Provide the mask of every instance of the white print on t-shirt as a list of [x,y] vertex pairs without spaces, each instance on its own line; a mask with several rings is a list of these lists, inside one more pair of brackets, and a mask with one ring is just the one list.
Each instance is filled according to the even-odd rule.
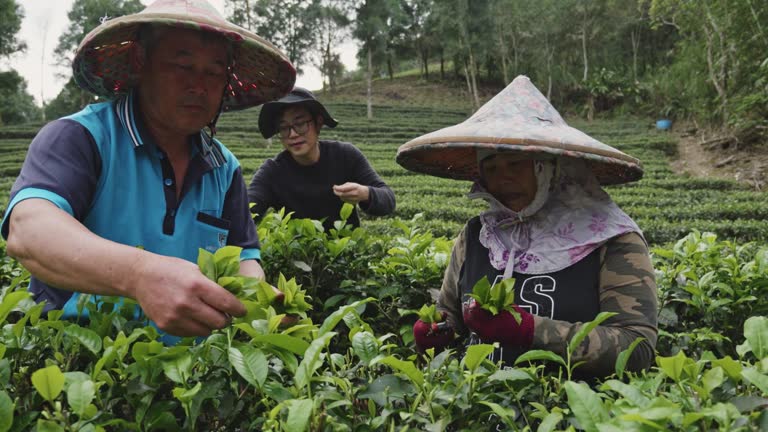
[[519,299],[515,300],[517,305],[532,314],[552,319],[554,315],[555,305],[554,299],[549,295],[544,293],[553,293],[556,288],[556,280],[549,276],[535,276],[524,281],[519,292]]

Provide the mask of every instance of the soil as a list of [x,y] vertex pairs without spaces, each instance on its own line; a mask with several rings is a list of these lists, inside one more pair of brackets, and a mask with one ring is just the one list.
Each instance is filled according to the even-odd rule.
[[768,145],[739,146],[734,140],[718,140],[723,134],[716,131],[697,131],[690,127],[683,126],[672,131],[678,138],[678,159],[672,162],[672,169],[679,173],[686,173],[695,177],[730,179],[744,184],[758,191],[766,190],[768,186],[765,179],[768,172]]

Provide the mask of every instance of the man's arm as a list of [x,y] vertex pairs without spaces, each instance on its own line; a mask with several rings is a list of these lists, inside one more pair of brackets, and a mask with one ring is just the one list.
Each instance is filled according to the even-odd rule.
[[161,329],[177,336],[203,336],[228,324],[228,315],[242,316],[246,309],[234,296],[204,276],[195,264],[178,258],[164,256],[107,240],[94,234],[70,215],[49,201],[35,198],[22,201],[15,205],[11,214],[7,242],[7,253],[21,262],[30,272],[43,281],[59,288],[91,294],[123,296],[137,300],[146,314]]

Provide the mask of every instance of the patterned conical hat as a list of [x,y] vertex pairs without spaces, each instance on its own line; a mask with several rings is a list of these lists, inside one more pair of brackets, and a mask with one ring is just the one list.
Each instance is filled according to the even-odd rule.
[[396,159],[399,164],[409,170],[441,177],[466,180],[473,180],[479,176],[476,152],[481,149],[529,154],[531,158],[566,157],[585,159],[602,185],[617,184],[639,180],[644,172],[640,161],[567,125],[560,115],[541,92],[524,76],[518,76],[511,84],[484,105],[473,115],[462,123],[435,131],[409,141],[398,149]]
[[132,45],[136,40],[139,27],[143,24],[164,25],[220,33],[233,44],[234,63],[229,83],[224,96],[223,107],[227,110],[247,108],[280,98],[292,89],[296,78],[296,71],[285,55],[263,38],[227,21],[206,0],[157,0],[141,12],[105,21],[86,36],[78,47],[73,63],[73,72],[75,80],[80,87],[102,97],[112,99],[130,90],[135,84],[136,77],[132,74],[128,54]]

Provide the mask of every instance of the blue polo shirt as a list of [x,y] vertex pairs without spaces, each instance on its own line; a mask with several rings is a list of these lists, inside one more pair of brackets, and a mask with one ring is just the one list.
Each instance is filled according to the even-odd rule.
[[[73,115],[49,123],[40,131],[31,143],[21,171],[11,190],[11,198],[2,223],[2,235],[7,240],[9,229],[9,216],[17,203],[30,198],[41,198],[51,202],[74,217],[95,234],[118,243],[139,247],[152,252],[196,262],[199,248],[213,251],[226,245],[242,246],[241,260],[261,258],[256,230],[249,213],[247,194],[239,163],[232,153],[216,140],[211,140],[205,132],[188,137],[192,156],[178,201],[173,169],[165,154],[153,141],[142,122],[136,96],[132,94],[115,101],[90,105]],[[66,319],[77,316],[77,301],[79,294],[49,286],[33,276],[29,288],[36,301],[48,301],[46,309],[64,309]]]

